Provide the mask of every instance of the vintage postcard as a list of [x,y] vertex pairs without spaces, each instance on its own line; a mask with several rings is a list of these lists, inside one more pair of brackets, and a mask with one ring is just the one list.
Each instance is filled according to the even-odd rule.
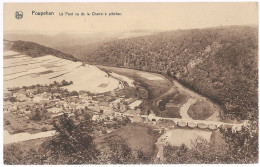
[[3,67],[3,164],[11,165],[106,164],[258,164],[258,2],[252,2],[201,2],[193,3],[157,2],[137,3],[109,2],[89,3],[3,3],[3,51],[2,55]]

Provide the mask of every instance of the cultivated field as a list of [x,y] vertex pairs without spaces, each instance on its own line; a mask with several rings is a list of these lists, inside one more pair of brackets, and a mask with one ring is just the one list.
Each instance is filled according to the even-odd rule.
[[21,55],[20,53],[8,50],[4,52],[4,89],[15,87],[19,87],[40,84],[49,84],[55,81],[59,82],[63,80],[69,81],[73,81],[73,84],[66,87],[69,91],[77,91],[84,90],[89,91],[95,93],[102,93],[117,89],[119,85],[119,81],[111,77],[107,76],[107,74],[96,67],[91,65],[83,65],[82,62],[76,62],[60,58],[50,55],[34,58],[25,55]]

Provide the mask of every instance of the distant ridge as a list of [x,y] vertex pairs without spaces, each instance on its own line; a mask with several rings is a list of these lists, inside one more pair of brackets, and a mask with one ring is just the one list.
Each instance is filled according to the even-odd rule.
[[[78,61],[78,59],[69,54],[64,53],[60,51],[53,49],[49,47],[44,46],[36,43],[27,41],[23,41],[19,40],[20,41],[12,41],[12,45],[10,49],[14,51],[19,52],[26,55],[33,57],[39,57],[47,55],[52,55],[61,58],[73,61]],[[6,41],[5,39],[4,41]]]

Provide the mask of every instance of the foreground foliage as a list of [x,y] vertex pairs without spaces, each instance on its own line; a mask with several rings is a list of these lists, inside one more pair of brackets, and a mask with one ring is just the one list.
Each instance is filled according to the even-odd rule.
[[164,146],[163,153],[164,159],[158,161],[151,156],[141,150],[132,149],[128,143],[121,136],[116,136],[107,140],[108,149],[102,149],[97,147],[93,140],[92,134],[93,130],[93,124],[88,116],[82,117],[70,118],[65,114],[59,121],[54,124],[56,132],[56,135],[46,141],[37,149],[25,149],[18,144],[13,144],[4,149],[4,163],[7,164],[151,164],[155,163],[174,164],[187,164],[206,163],[211,164],[258,163],[258,146],[258,135],[256,131],[257,123],[253,121],[250,126],[242,128],[241,131],[234,132],[229,129],[224,129],[220,128],[219,131],[214,132],[211,140],[210,141],[200,138],[192,142],[192,147],[190,148],[184,145],[180,146],[180,147],[168,145]]
[[187,164],[192,164],[196,163],[200,164],[204,163],[211,164],[241,164],[258,163],[258,134],[255,132],[254,127],[250,126],[251,127],[245,127],[240,131],[232,132],[232,129],[222,129],[222,127],[218,133],[221,137],[220,139],[208,141],[204,139],[200,138],[193,142],[193,146],[189,149],[187,146],[183,145],[179,147],[168,145],[164,147],[164,159],[162,163]]

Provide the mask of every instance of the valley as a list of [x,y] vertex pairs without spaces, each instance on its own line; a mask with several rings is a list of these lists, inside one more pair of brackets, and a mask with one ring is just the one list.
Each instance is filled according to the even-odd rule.
[[[132,41],[146,40],[154,42],[153,37],[157,39],[158,35],[129,38],[117,40],[100,46],[95,52],[86,54],[85,58],[81,61],[71,55],[34,43],[22,41],[4,41],[4,52],[3,56],[4,66],[4,146],[6,150],[16,145],[26,145],[26,150],[37,149],[27,143],[36,143],[38,149],[45,143],[50,141],[54,142],[61,135],[69,135],[58,128],[59,124],[66,122],[74,124],[72,127],[86,128],[82,131],[73,128],[71,133],[80,138],[77,134],[89,133],[98,149],[105,155],[108,150],[117,153],[117,144],[124,149],[120,151],[127,151],[135,156],[148,156],[149,162],[157,163],[164,160],[166,148],[194,150],[200,143],[196,140],[201,140],[206,143],[205,147],[213,142],[226,143],[221,135],[243,132],[248,125],[250,117],[245,117],[247,113],[234,117],[241,112],[241,107],[253,106],[249,109],[254,115],[254,96],[247,98],[239,105],[235,105],[245,96],[254,95],[255,83],[255,74],[249,74],[250,79],[246,80],[244,75],[247,70],[256,70],[241,65],[242,59],[238,62],[243,70],[238,72],[243,76],[241,80],[236,77],[233,69],[223,76],[218,67],[229,68],[222,61],[225,56],[215,58],[216,54],[220,52],[220,46],[226,47],[225,43],[215,42],[201,46],[192,46],[203,50],[193,56],[185,48],[178,48],[180,52],[178,56],[172,55],[171,62],[165,57],[155,56],[151,66],[148,54],[155,54],[148,50],[138,53],[134,50],[135,56],[129,55],[127,50],[118,51],[125,47],[114,48],[115,45],[125,45],[131,48]],[[236,98],[230,95],[234,88],[229,85],[242,83],[242,89],[237,91]],[[116,57],[116,52],[126,52],[125,59]],[[187,40],[185,36],[191,33],[180,31],[181,36],[184,36],[183,43]],[[190,31],[194,38],[198,36],[198,31]],[[240,95],[241,91],[248,92],[248,95]],[[69,132],[71,126],[63,125]],[[90,131],[85,125],[93,126]],[[156,42],[153,46],[162,46]],[[246,87],[247,81],[251,86]],[[75,142],[74,138],[67,139]],[[205,30],[207,34],[212,31]],[[136,55],[141,54],[142,59]],[[235,103],[229,103],[234,99]],[[180,45],[174,43],[175,47]],[[233,68],[238,68],[235,64]],[[96,58],[101,55],[100,59]],[[196,69],[197,73],[193,74]],[[177,37],[173,35],[173,39]]]

